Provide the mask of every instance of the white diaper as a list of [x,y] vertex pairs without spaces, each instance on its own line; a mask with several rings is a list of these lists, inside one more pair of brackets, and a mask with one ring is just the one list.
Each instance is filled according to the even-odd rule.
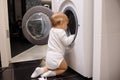
[[59,54],[61,53],[50,52],[48,54],[47,52],[46,61],[46,65],[49,69],[53,69],[53,70],[58,68],[63,60],[63,58],[64,60],[63,55]]

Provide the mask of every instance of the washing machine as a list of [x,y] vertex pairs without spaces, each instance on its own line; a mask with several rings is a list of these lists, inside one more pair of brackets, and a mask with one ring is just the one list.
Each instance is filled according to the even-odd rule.
[[66,57],[67,62],[69,66],[70,67],[74,70],[80,74],[85,77],[90,78],[92,77],[92,68],[93,60],[92,62],[93,50],[93,0],[52,0],[52,8],[53,12],[64,12],[68,17],[70,21],[68,25],[68,26],[70,30],[71,34],[75,34],[76,36],[75,40],[74,41],[74,46],[68,53],[65,57]]

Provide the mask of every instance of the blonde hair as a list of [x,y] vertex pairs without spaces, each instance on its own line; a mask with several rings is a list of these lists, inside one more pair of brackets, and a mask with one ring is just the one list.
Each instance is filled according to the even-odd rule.
[[67,15],[61,12],[56,12],[58,13],[54,13],[51,17],[51,20],[53,27],[57,27],[56,26],[64,24],[64,22],[67,22],[68,24],[69,21],[67,16],[65,16]]

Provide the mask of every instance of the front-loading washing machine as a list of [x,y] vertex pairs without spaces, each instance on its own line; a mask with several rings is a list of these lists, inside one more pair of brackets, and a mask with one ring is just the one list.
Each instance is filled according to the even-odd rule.
[[52,0],[52,10],[55,12],[64,12],[68,17],[70,21],[68,27],[69,25],[70,32],[72,32],[72,34],[76,34],[76,39],[74,40],[74,44],[75,44],[71,51],[68,52],[70,53],[66,55],[66,59],[68,63],[69,66],[74,70],[85,77],[90,78],[92,77],[92,68],[93,60],[92,62],[93,50],[93,0]]

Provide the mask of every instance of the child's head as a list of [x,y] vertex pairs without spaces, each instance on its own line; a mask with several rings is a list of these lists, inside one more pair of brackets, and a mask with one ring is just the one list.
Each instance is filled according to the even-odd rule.
[[60,28],[67,29],[67,25],[69,21],[67,16],[63,13],[62,12],[58,12],[56,13],[51,16],[51,20],[53,27],[58,28]]

